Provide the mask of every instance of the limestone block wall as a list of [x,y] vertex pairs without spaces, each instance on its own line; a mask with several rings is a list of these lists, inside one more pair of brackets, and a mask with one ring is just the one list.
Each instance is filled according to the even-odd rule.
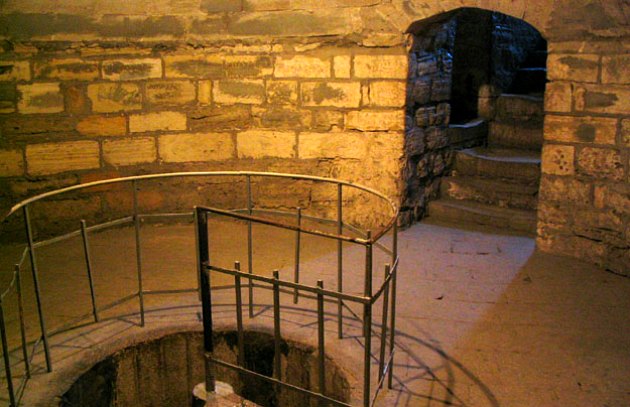
[[[462,7],[479,7],[523,19],[541,32],[549,44],[549,85],[546,96],[547,113],[538,245],[542,250],[585,258],[621,273],[628,273],[630,248],[628,108],[628,7],[624,1],[434,0],[217,0],[59,1],[0,0],[0,193],[3,207],[20,198],[45,189],[122,174],[191,169],[252,169],[308,173],[349,179],[377,187],[403,203],[405,85],[408,67],[407,30],[416,22]],[[99,196],[94,205],[107,206]]]

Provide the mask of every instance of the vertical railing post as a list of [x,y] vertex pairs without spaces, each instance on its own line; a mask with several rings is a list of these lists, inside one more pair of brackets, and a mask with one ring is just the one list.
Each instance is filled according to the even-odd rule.
[[10,361],[10,352],[8,346],[4,314],[4,309],[2,299],[0,299],[0,335],[2,344],[3,354],[7,384],[9,394],[10,406],[13,407],[17,405],[16,402],[15,391],[14,391]]
[[[318,326],[318,371],[319,393],[325,395],[326,390],[325,362],[324,320],[324,298],[323,294],[320,290],[317,294],[317,304]],[[317,286],[321,291],[324,287],[323,280],[317,280]],[[318,404],[322,405],[324,404],[320,403]]]
[[14,264],[14,271],[16,275],[16,285],[18,304],[18,310],[20,327],[21,341],[22,351],[24,360],[26,377],[29,378],[31,376],[26,337],[26,332],[24,318],[23,296],[20,272],[21,272],[19,264]]
[[136,259],[136,263],[138,286],[138,296],[140,312],[140,325],[145,326],[144,301],[143,295],[144,293],[143,286],[142,263],[142,255],[140,233],[140,220],[138,208],[138,193],[137,180],[132,180],[133,198],[133,213],[135,237]]
[[[237,336],[238,346],[238,362],[241,367],[245,367],[244,340],[243,321],[242,314],[242,310],[241,279],[240,275],[235,275],[235,283],[236,305]],[[240,262],[236,261],[234,265],[235,270],[241,272],[241,267]]]
[[88,241],[88,236],[86,222],[85,220],[81,220],[81,230],[85,260],[88,279],[90,291],[92,307],[93,314],[95,322],[99,322],[95,293],[93,278],[92,273],[92,265],[91,260],[90,249]]
[[205,375],[206,392],[215,392],[215,386],[214,364],[210,361],[213,351],[213,336],[212,309],[209,270],[209,244],[207,214],[199,208],[195,207],[195,226],[197,238],[197,245],[196,249],[197,253],[199,279],[201,283],[202,313],[204,347]]
[[[343,291],[343,241],[338,239],[337,244],[337,291],[342,294]],[[340,182],[337,186],[337,234],[342,236],[343,232],[342,191],[342,185]],[[343,302],[341,298],[338,298],[337,302],[338,322],[338,338],[342,340],[343,334]]]
[[43,313],[41,298],[41,292],[38,274],[38,270],[34,246],[33,236],[28,207],[28,205],[24,205],[23,210],[29,253],[34,288],[42,338],[44,349],[46,363],[48,372],[52,372],[52,365],[49,346],[44,314]]
[[273,284],[273,307],[274,329],[274,375],[276,379],[281,380],[281,344],[280,321],[280,303],[279,278],[279,271],[274,269],[273,274],[274,281]]
[[[389,298],[389,293],[390,285],[387,281],[383,296],[383,301],[382,320],[380,341],[379,369],[379,383],[381,383],[380,379],[381,380],[384,374],[385,364],[385,357],[387,337],[387,324],[388,320]],[[390,266],[388,263],[385,267],[384,278],[385,282],[389,276],[390,272]]]
[[[371,303],[366,303],[364,306],[364,310],[363,333],[365,342],[364,357],[364,387],[363,391],[364,403],[364,407],[370,407],[370,381],[371,344],[372,334],[371,330],[372,320],[372,307]],[[372,295],[372,274],[373,248],[371,231],[367,231],[366,255],[365,266],[365,281],[364,296],[371,299]]]
[[393,355],[395,343],[395,331],[396,309],[396,291],[397,277],[399,264],[398,263],[398,224],[397,226],[398,219],[395,219],[393,226],[392,253],[392,262],[393,266],[391,284],[391,289],[392,293],[391,304],[390,331],[390,355],[392,355],[390,359],[391,365],[388,374],[388,388],[392,389],[393,379],[394,357]]
[[[299,283],[300,275],[300,256],[301,234],[301,229],[300,231],[302,220],[302,210],[299,206],[297,209],[297,224],[298,230],[296,231],[295,254],[294,280],[295,284]],[[299,290],[296,287],[294,291],[293,303],[296,304],[298,303]]]
[[[252,220],[247,220],[248,234],[247,243],[248,249],[248,273],[253,275],[253,243]],[[252,190],[251,187],[251,176],[247,174],[246,178],[247,196],[247,205],[248,215],[251,216],[253,212]],[[249,278],[248,287],[248,297],[249,317],[253,318],[254,314],[253,309],[253,280]]]

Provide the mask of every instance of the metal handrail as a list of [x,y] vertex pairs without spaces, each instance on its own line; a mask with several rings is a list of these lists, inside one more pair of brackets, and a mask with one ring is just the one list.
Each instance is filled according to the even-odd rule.
[[[0,327],[10,405],[17,407],[31,373],[30,365],[38,345],[43,344],[47,370],[53,371],[51,354],[48,342],[48,337],[86,324],[76,325],[91,315],[94,323],[100,322],[99,311],[104,311],[105,307],[97,307],[91,271],[91,262],[88,233],[121,225],[133,225],[135,233],[136,261],[138,289],[135,293],[115,302],[138,299],[141,327],[145,324],[144,295],[199,292],[202,298],[203,275],[199,276],[198,287],[175,290],[147,290],[143,288],[142,260],[140,228],[142,218],[166,218],[176,216],[192,217],[193,213],[163,213],[141,214],[138,209],[138,183],[149,180],[183,177],[246,177],[247,207],[228,210],[213,208],[196,208],[222,216],[228,216],[246,221],[248,226],[248,272],[240,272],[240,265],[233,270],[212,268],[213,270],[232,275],[238,282],[234,285],[212,287],[212,290],[237,288],[238,305],[240,310],[240,277],[249,280],[243,287],[249,289],[249,315],[253,317],[253,291],[255,287],[267,289],[254,281],[271,284],[274,288],[274,299],[281,292],[293,294],[295,304],[300,296],[309,298],[313,295],[299,294],[303,290],[315,295],[321,308],[318,313],[323,313],[323,302],[336,302],[338,306],[338,337],[343,338],[342,317],[343,308],[349,309],[344,301],[356,302],[364,306],[364,335],[366,343],[366,359],[370,355],[372,331],[371,326],[371,308],[379,297],[384,296],[384,315],[381,336],[379,383],[375,397],[382,386],[385,374],[389,374],[388,388],[391,387],[394,348],[395,290],[398,261],[396,244],[397,238],[397,207],[391,199],[372,188],[346,181],[317,176],[268,172],[236,171],[198,171],[151,174],[108,179],[75,185],[43,193],[24,200],[15,205],[0,218],[0,224],[19,212],[23,213],[28,246],[21,252],[21,259],[14,265],[13,278],[0,297]],[[35,249],[78,236],[82,238],[86,268],[92,303],[92,312],[62,329],[47,330],[43,306],[41,301]],[[43,240],[35,241],[28,206],[42,200],[75,191],[118,183],[131,183],[133,195],[133,214],[109,221],[87,226],[85,220],[81,220],[79,229]],[[274,221],[256,216],[258,212],[289,216],[295,219],[296,213],[264,209],[254,209],[251,189],[252,177],[279,178],[327,183],[337,185],[337,215],[335,220],[303,215],[297,207],[297,225]],[[293,230],[296,234],[294,282],[282,281],[254,274],[252,268],[252,223]],[[299,284],[300,238],[302,232],[337,241],[337,291],[323,289],[323,283],[316,288]],[[363,191],[380,199],[387,206],[389,214],[380,228],[372,233],[354,225],[343,222],[343,187]],[[9,357],[11,351],[8,347],[2,302],[7,294],[14,289],[18,291],[21,344],[25,367],[25,374],[16,389],[13,385]],[[363,296],[343,293],[343,242],[366,246],[366,286]],[[29,257],[41,334],[32,346],[30,356],[27,348],[22,307],[23,288],[20,282],[20,269]],[[373,296],[371,284],[372,278],[372,247],[383,251],[387,256],[391,255],[393,267],[387,271],[382,285]],[[384,355],[387,332],[387,322],[388,294],[391,288],[390,350],[387,362]],[[324,232],[305,225],[301,219],[312,220],[336,226],[336,232]],[[369,364],[367,364],[364,392],[365,406],[373,404],[373,397],[370,404]],[[393,245],[391,249],[379,242],[380,238],[393,229],[394,233]],[[316,393],[301,389],[323,401],[331,400],[322,393]],[[323,338],[319,356],[323,362]],[[345,230],[352,232],[355,236],[344,234]]]

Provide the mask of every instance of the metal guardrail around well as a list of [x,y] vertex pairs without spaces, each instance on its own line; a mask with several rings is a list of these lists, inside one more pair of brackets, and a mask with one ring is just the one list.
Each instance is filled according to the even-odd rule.
[[[398,268],[397,239],[397,208],[389,198],[375,190],[345,181],[315,176],[279,173],[223,171],[219,172],[186,172],[155,174],[109,179],[71,186],[35,196],[18,203],[2,219],[3,223],[22,214],[26,247],[15,262],[11,281],[2,291],[0,298],[0,333],[9,402],[11,406],[17,406],[32,372],[31,363],[38,348],[42,346],[47,372],[54,369],[49,341],[52,336],[89,323],[98,323],[102,312],[124,303],[137,300],[141,327],[145,324],[145,295],[199,292],[203,309],[204,348],[206,352],[206,387],[213,390],[215,365],[221,366],[268,381],[279,387],[284,387],[316,399],[324,405],[349,406],[345,402],[328,397],[326,390],[324,315],[324,303],[336,302],[338,339],[344,338],[344,312],[351,313],[361,321],[364,351],[362,406],[372,406],[385,383],[391,388],[393,375],[396,303],[396,279]],[[198,286],[174,290],[146,290],[143,286],[143,264],[141,230],[143,219],[164,219],[179,216],[194,219],[197,242]],[[73,238],[81,237],[85,266],[85,276],[90,290],[91,312],[53,330],[47,328],[47,317],[56,310],[45,308],[42,302],[36,249]],[[35,241],[30,209],[34,203],[95,187],[122,183],[132,185],[131,213],[109,221],[90,225],[83,219],[77,219],[78,228],[70,232]],[[139,185],[150,180],[201,177],[223,177],[244,182],[246,190],[246,207],[224,209],[196,205],[194,212],[140,214]],[[303,297],[315,299],[317,320],[318,390],[302,388],[289,383],[282,376],[280,360],[281,293],[291,296],[295,304]],[[92,262],[90,248],[90,233],[123,225],[133,226],[135,238],[135,270],[137,281],[136,292],[105,305],[97,305],[97,296],[92,275]],[[336,193],[331,202],[333,217],[305,216],[301,207],[290,210],[259,207],[252,193],[252,178],[262,183],[271,179],[284,179],[336,186]],[[247,305],[249,318],[254,318],[254,297],[257,290],[271,290],[273,295],[274,337],[275,348],[274,377],[268,377],[248,369],[244,363],[243,307]],[[280,279],[276,270],[272,278],[253,269],[254,239],[252,228],[256,224],[295,232],[295,254],[292,280]],[[242,272],[239,261],[232,268],[218,267],[209,257],[209,239],[208,216],[228,217],[247,224],[247,270]],[[237,365],[214,358],[212,338],[212,292],[216,290],[234,290],[238,344]],[[322,279],[314,286],[301,283],[300,267],[303,263],[301,249],[304,233],[337,242],[337,279],[335,288],[324,287]],[[349,190],[360,191],[378,200],[388,208],[377,230],[367,230],[344,220],[344,195]],[[363,295],[351,294],[344,286],[344,249],[346,245],[361,246],[365,252]],[[29,261],[39,326],[38,339],[28,343],[24,317],[24,287],[21,276]],[[20,344],[17,348],[8,346],[4,302],[10,292],[16,294],[19,323]],[[380,287],[373,287],[374,275],[373,258],[375,249],[392,258],[386,266]],[[377,334],[381,344],[376,357],[379,365],[376,389],[371,389],[372,338]],[[234,284],[210,287],[210,278],[215,273],[234,277]],[[18,384],[14,382],[13,372],[16,367],[10,360],[20,353],[23,374]],[[382,298],[380,333],[373,329],[373,309]],[[305,225],[306,220],[329,227],[333,232]],[[347,304],[357,304],[362,307],[363,315],[357,316]],[[392,237],[388,248],[381,239],[390,232]],[[242,290],[247,293],[247,301],[243,301]]]

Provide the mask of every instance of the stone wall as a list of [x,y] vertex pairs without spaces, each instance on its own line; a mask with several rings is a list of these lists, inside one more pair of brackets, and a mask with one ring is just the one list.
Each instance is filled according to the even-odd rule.
[[519,17],[536,27],[548,41],[550,52],[546,126],[538,244],[542,250],[585,258],[622,273],[628,273],[630,230],[629,213],[628,70],[628,5],[622,0],[601,1],[563,0],[536,2],[525,0],[325,0],[317,2],[297,0],[149,0],[129,1],[61,0],[54,2],[7,0],[0,2],[0,132],[0,172],[4,204],[41,190],[120,174],[188,169],[251,169],[301,172],[345,178],[373,185],[402,202],[405,86],[407,75],[406,31],[416,22],[462,7],[477,7]]

